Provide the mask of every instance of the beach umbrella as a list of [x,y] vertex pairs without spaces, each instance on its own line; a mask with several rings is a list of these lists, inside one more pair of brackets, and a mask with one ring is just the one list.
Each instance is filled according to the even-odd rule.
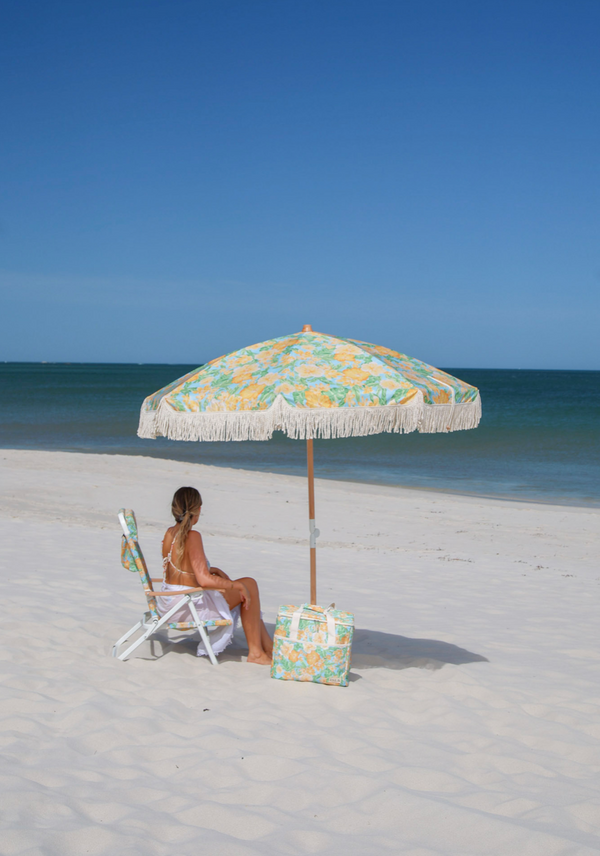
[[293,438],[306,440],[308,471],[311,603],[316,604],[316,539],[319,534],[315,522],[313,439],[372,435],[384,432],[406,433],[416,430],[423,433],[446,432],[477,427],[481,416],[481,400],[477,389],[440,370],[383,346],[322,334],[305,325],[301,332],[256,344],[215,359],[180,378],[145,399],[142,405],[138,433],[141,438],[167,437],[174,440],[221,441],[268,440],[276,430]]

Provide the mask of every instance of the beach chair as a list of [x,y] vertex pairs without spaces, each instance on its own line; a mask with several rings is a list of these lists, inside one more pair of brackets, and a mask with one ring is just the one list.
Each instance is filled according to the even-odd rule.
[[[171,592],[158,592],[153,589],[153,583],[162,582],[162,578],[150,578],[146,564],[138,540],[137,523],[133,511],[129,509],[120,509],[118,517],[123,532],[121,558],[123,566],[131,572],[138,572],[142,583],[147,602],[148,609],[134,626],[115,643],[112,650],[112,655],[123,661],[140,645],[162,627],[183,631],[198,630],[211,662],[216,666],[218,662],[210,642],[208,629],[213,627],[231,625],[232,619],[218,619],[200,620],[191,596],[204,590],[200,587]],[[177,597],[174,607],[161,616],[157,611],[156,596],[165,597]],[[190,622],[169,622],[170,617],[182,608],[182,600],[187,602],[190,612]],[[127,642],[138,630],[143,632],[123,653],[119,653],[120,646]]]

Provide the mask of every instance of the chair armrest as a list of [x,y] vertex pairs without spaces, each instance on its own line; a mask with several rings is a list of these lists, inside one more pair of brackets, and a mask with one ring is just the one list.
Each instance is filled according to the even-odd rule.
[[[161,583],[164,581],[162,576],[161,578],[150,578],[151,583]],[[212,589],[223,593],[227,590],[221,589]],[[204,589],[194,589],[194,591],[199,590],[206,590]]]
[[[150,592],[146,590],[145,591],[147,597],[167,597],[178,596],[207,591],[207,589],[201,588],[192,588],[175,591],[156,591],[154,590]],[[219,591],[223,593],[226,590],[212,589],[210,591]]]
[[205,590],[201,588],[191,588],[189,589],[174,591],[154,591],[150,592],[146,590],[146,597],[164,597],[181,596],[193,593],[199,593]]

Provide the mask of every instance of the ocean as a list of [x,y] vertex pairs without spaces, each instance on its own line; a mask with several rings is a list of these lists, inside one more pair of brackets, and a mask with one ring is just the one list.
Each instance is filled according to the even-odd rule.
[[[520,500],[530,500],[577,505],[600,505],[600,371],[499,370],[449,368],[445,370],[480,388],[484,413],[478,429],[441,435],[383,434],[370,437],[315,441],[315,471],[316,477],[430,489]],[[306,470],[305,444],[277,434],[268,442],[216,443],[188,443],[165,440],[140,440],[136,435],[139,409],[144,397],[196,367],[187,365],[0,363],[0,447],[153,456],[222,466],[303,475]]]

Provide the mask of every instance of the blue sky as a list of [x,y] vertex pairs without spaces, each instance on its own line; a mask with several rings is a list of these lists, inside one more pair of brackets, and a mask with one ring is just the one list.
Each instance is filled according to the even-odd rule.
[[319,331],[379,342],[440,366],[600,369],[600,98],[600,2],[541,0],[393,0],[135,0],[70,2],[3,0],[0,13],[0,87],[2,190],[0,201],[0,288],[3,322],[0,359],[201,363],[222,353],[312,324]]

